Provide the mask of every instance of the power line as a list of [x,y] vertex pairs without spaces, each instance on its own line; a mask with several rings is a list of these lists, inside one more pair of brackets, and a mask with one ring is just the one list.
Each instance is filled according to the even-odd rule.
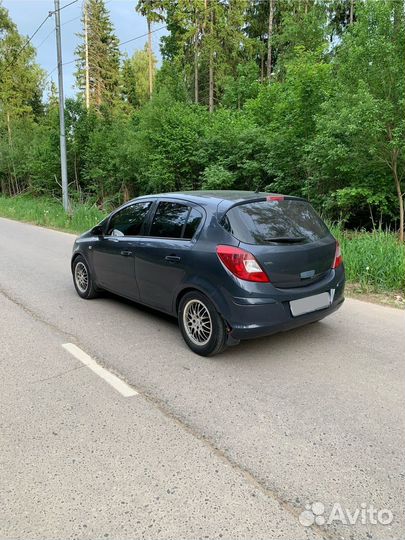
[[[148,32],[119,43],[119,46],[121,46],[134,41],[148,36]],[[63,26],[81,18],[81,16],[79,16],[66,21],[60,26]],[[38,48],[54,33],[55,29],[52,30],[37,47]],[[152,33],[154,33],[167,28],[167,26],[163,26],[156,29],[152,30]],[[52,73],[57,69],[57,66],[50,71],[47,75],[45,82],[49,78]],[[75,59],[68,62],[61,64],[64,66],[74,63],[77,60]],[[108,0],[105,4],[109,3],[113,0]],[[61,8],[66,7],[71,4],[67,4]],[[77,1],[79,0],[74,0]]]
[[76,59],[73,59],[73,60],[66,62],[65,62],[61,65],[65,66],[73,63],[76,62]]
[[[119,42],[119,46],[125,45],[132,42],[137,40],[148,36],[148,32],[143,34],[139,35],[124,41]],[[58,66],[56,66],[48,73],[44,81],[45,83],[56,70]],[[78,16],[67,21],[60,26],[62,26],[81,18],[81,16]],[[162,30],[166,29],[167,25],[155,29],[150,33],[155,33]],[[77,2],[79,0],[75,0],[61,7],[60,10],[61,10]],[[39,48],[49,37],[54,32],[54,28],[51,33],[46,36],[46,37],[40,44],[37,48]],[[66,66],[71,64],[77,61],[77,59],[73,59],[73,60],[63,63],[62,66]],[[107,0],[106,4],[110,3],[113,0]],[[51,14],[55,13],[55,11],[52,11]]]
[[73,18],[67,21],[62,24],[61,23],[61,27],[62,27],[72,22],[81,18],[81,15],[78,16]]
[[6,65],[1,73],[1,77],[5,73],[8,68],[14,63],[23,51],[30,43],[51,16],[51,12],[48,13],[48,14],[38,27],[34,32],[20,48],[13,56],[12,58]]
[[68,7],[78,2],[80,0],[74,0],[69,3],[64,5],[59,8],[52,11],[51,14],[55,14],[57,10],[59,12]]
[[35,46],[36,49],[39,49],[45,42],[55,31],[54,27],[47,35],[39,44],[40,45]]
[[[46,77],[44,80],[45,83],[49,78],[56,70],[58,67],[58,65],[56,65],[52,70],[48,72]],[[73,60],[67,62],[63,62],[62,65],[63,66],[69,65],[77,61],[75,60],[77,59],[73,59]]]
[[[148,35],[148,33],[146,33],[135,37],[119,43],[119,46],[121,46],[141,38],[149,36]],[[162,26],[152,31],[151,33],[155,33],[156,32],[167,28],[167,26]]]
[[57,65],[49,72],[48,72],[47,76],[44,80],[44,83],[48,80],[51,75],[55,72],[58,66]]
[[[55,31],[54,27],[41,42],[37,45],[34,47],[38,50],[49,38]],[[81,18],[81,16],[78,16],[64,22],[61,26],[62,27],[68,24]]]
[[[128,43],[147,36],[148,34],[146,33],[135,37],[120,43],[119,42],[119,46],[124,45]],[[48,72],[47,76],[45,79],[46,82],[52,74],[56,71],[57,67],[56,65],[50,72]],[[73,60],[66,62],[65,61],[62,65],[64,66],[69,65],[77,61],[77,59],[73,59]],[[168,27],[166,26],[162,26],[152,31],[152,33],[154,33],[160,30],[165,29]],[[67,21],[65,24],[72,21]]]
[[[72,0],[71,2],[61,7],[57,10],[49,11],[48,14],[37,28],[33,33],[20,48],[13,56],[11,60],[5,66],[0,74],[2,77],[7,70],[17,59],[25,49],[31,42],[34,37],[35,37],[51,16],[57,12],[55,11],[60,11],[79,1],[80,0]],[[41,42],[40,47],[54,31],[54,30],[47,35],[45,39]]]

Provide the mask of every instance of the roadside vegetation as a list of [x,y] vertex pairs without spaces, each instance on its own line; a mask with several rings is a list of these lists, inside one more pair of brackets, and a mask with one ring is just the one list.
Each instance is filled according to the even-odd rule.
[[345,230],[340,226],[335,225],[330,227],[332,233],[338,240],[341,246],[344,259],[347,280],[355,286],[351,290],[367,293],[378,292],[396,292],[402,296],[405,296],[405,247],[398,239],[397,235],[391,231],[379,229],[368,231],[351,231]]
[[59,200],[42,197],[34,197],[21,195],[13,198],[0,196],[0,216],[33,224],[78,234],[90,229],[105,217],[106,212],[103,212],[94,205],[77,203],[77,204],[72,203],[71,213],[67,214],[64,211]]
[[[394,293],[403,294],[405,290],[405,246],[400,243],[396,234],[390,231],[379,230],[367,231],[347,231],[340,225],[334,224],[329,226],[333,234],[340,242],[344,258],[347,278],[352,285],[351,291],[365,293]],[[43,197],[35,197],[22,195],[14,198],[0,196],[0,216],[27,222],[37,225],[53,228],[68,232],[80,234],[88,230],[101,221],[112,207],[102,212],[95,204],[72,203],[71,214],[66,214],[61,207],[60,201]]]
[[349,280],[362,290],[403,290],[404,278],[405,107],[405,19],[404,0],[202,0],[139,0],[134,7],[146,18],[150,41],[158,39],[160,26],[166,30],[159,42],[162,60],[159,66],[150,46],[134,40],[134,54],[123,54],[105,0],[86,0],[89,61],[87,65],[83,35],[75,52],[77,95],[65,101],[69,189],[73,213],[66,216],[59,205],[61,186],[60,172],[58,96],[51,76],[38,67],[34,45],[26,42],[0,2],[0,214],[77,233],[89,228],[114,206],[139,194],[190,189],[257,189],[306,197],[329,222],[340,223],[334,230],[342,244]]

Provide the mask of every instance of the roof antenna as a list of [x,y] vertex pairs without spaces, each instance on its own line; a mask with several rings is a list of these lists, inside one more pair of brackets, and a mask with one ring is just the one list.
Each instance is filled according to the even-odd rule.
[[257,185],[255,192],[253,192],[257,194],[260,193],[259,185],[258,187]]

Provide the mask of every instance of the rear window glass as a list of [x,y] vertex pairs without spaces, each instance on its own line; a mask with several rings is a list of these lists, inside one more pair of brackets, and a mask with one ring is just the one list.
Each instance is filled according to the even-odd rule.
[[239,205],[232,208],[227,212],[222,221],[224,228],[242,242],[253,244],[266,244],[272,241],[315,241],[325,237],[329,232],[326,226],[309,203],[304,201],[288,199],[277,201],[263,201]]

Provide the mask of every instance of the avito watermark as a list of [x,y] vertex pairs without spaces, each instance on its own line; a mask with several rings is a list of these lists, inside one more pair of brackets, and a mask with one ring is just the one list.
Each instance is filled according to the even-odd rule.
[[305,510],[300,514],[299,519],[300,523],[304,526],[309,526],[316,524],[320,526],[325,525],[329,525],[333,523],[339,523],[345,525],[354,525],[358,523],[365,525],[368,524],[374,525],[378,524],[385,525],[389,525],[393,520],[393,514],[391,510],[385,508],[381,509],[377,509],[371,504],[361,503],[359,507],[354,509],[349,509],[344,507],[339,503],[334,503],[330,512],[326,512],[325,505],[321,502],[316,502],[305,505]]

